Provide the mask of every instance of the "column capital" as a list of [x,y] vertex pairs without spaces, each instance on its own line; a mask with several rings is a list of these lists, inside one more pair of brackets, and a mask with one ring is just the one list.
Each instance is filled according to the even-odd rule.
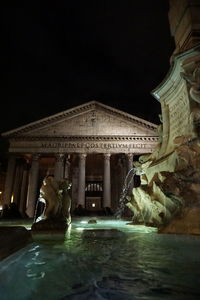
[[81,160],[85,160],[87,156],[87,154],[85,153],[79,153],[79,157]]
[[106,160],[110,160],[111,154],[112,153],[105,153],[104,156],[105,161]]
[[41,155],[42,154],[36,153],[35,152],[32,156],[32,161],[38,161]]
[[57,162],[63,162],[65,158],[65,155],[61,153],[56,153],[55,157]]
[[132,162],[133,158],[133,153],[127,153],[126,155],[129,161],[130,159]]
[[65,157],[66,161],[70,161],[69,160],[71,156],[69,153],[65,153]]

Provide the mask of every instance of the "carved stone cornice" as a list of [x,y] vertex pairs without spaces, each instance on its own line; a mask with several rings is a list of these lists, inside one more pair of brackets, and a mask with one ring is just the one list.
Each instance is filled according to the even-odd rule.
[[56,141],[54,142],[63,141],[138,141],[153,142],[157,142],[159,138],[158,136],[119,136],[115,135],[117,136],[61,136],[57,137],[53,136],[52,137],[48,136],[44,137],[34,137],[28,136],[30,137],[23,136],[12,138],[13,141],[17,140],[30,141],[43,141],[41,140],[48,141],[52,141],[50,142]]
[[[198,100],[197,94],[199,93],[200,80],[199,69],[195,73],[194,70],[199,67],[200,59],[200,45],[198,45],[193,48],[173,56],[171,66],[169,71],[164,79],[157,88],[152,91],[152,95],[160,102],[162,114],[162,122],[159,126],[160,137],[160,142],[159,151],[157,155],[157,160],[173,152],[177,146],[175,142],[176,138],[182,136],[188,137],[195,136],[197,134],[195,122],[193,122],[193,110],[197,117],[198,113],[195,112],[200,102],[200,95]],[[195,99],[193,98],[197,103],[193,103],[192,97],[196,93]]]

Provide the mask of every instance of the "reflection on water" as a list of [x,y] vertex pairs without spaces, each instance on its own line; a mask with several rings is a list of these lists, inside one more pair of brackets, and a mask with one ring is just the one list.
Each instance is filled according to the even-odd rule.
[[[71,229],[67,234],[64,242],[47,242],[34,243],[14,254],[0,263],[0,300],[14,299],[18,300],[29,299],[74,299],[110,299],[114,300],[145,299],[186,299],[200,299],[200,237],[196,236],[172,235],[161,235],[156,233],[154,229],[141,226],[135,226],[125,225],[125,221],[100,221],[96,224],[89,224],[78,220],[73,222]],[[95,227],[98,231],[92,231]],[[109,229],[108,232],[102,229]]]

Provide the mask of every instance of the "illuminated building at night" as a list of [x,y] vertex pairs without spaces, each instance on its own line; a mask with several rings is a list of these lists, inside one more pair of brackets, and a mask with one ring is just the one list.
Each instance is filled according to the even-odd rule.
[[134,157],[137,159],[138,155],[152,153],[158,142],[157,126],[149,122],[116,109],[94,101],[87,103],[46,118],[12,130],[3,134],[4,137],[9,140],[9,160],[4,195],[4,203],[10,203],[11,199],[17,204],[21,213],[26,212],[30,218],[34,216],[35,207],[39,194],[39,190],[43,179],[47,174],[54,175],[55,179],[68,178],[72,183],[72,209],[79,205],[90,211],[99,211],[106,207],[113,209],[117,207],[123,183],[128,170],[132,169]]

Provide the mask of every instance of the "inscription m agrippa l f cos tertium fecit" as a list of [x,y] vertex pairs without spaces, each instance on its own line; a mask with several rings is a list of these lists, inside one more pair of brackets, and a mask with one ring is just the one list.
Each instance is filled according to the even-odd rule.
[[41,148],[48,148],[52,149],[52,148],[75,149],[124,149],[122,148],[129,149],[133,149],[138,148],[145,149],[152,148],[152,146],[151,144],[133,143],[87,143],[80,143],[82,142],[74,143],[66,143],[56,142],[50,143],[52,142],[48,143],[43,143],[41,144]]

